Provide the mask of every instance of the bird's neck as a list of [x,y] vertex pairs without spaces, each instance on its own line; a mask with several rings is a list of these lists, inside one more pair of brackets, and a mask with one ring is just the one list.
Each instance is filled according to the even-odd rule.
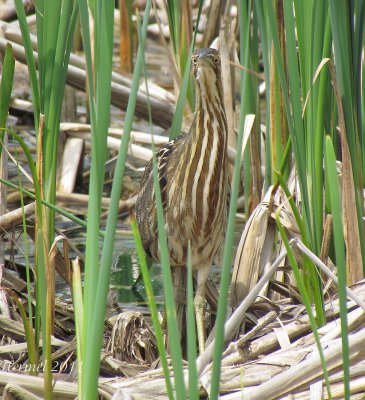
[[[188,205],[187,209],[191,214],[191,221],[187,220],[188,229],[196,229],[196,225],[202,229],[208,229],[209,211],[226,203],[226,196],[228,172],[227,165],[227,123],[223,101],[222,91],[217,88],[208,90],[197,86],[196,91],[196,114],[191,128],[189,140],[183,142],[184,150],[184,156],[180,158],[180,165],[177,171],[178,177],[178,185],[181,189],[181,198],[185,200]],[[195,224],[191,226],[193,220]]]
[[196,113],[192,129],[192,146],[196,145],[204,147],[204,143],[207,142],[207,148],[216,143],[218,145],[216,150],[221,151],[226,151],[227,143],[227,123],[223,99],[223,91],[220,81],[213,85],[201,85],[198,81],[196,88]]

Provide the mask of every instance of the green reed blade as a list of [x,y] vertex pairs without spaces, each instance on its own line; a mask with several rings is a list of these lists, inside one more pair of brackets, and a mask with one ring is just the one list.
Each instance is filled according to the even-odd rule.
[[177,0],[167,0],[167,12],[170,30],[171,40],[175,55],[178,54],[178,50],[180,47],[179,43],[180,41],[180,2]]
[[333,227],[334,243],[336,258],[339,294],[340,315],[341,327],[342,350],[345,394],[345,399],[350,398],[350,383],[349,360],[348,326],[347,307],[347,298],[346,289],[347,283],[345,249],[343,229],[342,212],[341,195],[339,179],[337,172],[336,158],[332,142],[328,135],[326,138],[326,151],[325,155],[326,163],[326,185],[330,196],[331,210],[333,221]]
[[88,77],[89,102],[92,127],[92,159],[90,185],[89,190],[90,200],[88,210],[88,223],[86,243],[84,297],[84,319],[82,351],[83,363],[83,374],[81,383],[83,395],[89,399],[96,397],[100,364],[100,355],[104,326],[105,313],[109,283],[111,263],[113,251],[111,250],[109,255],[105,255],[105,247],[113,247],[115,231],[110,232],[109,223],[111,215],[117,220],[114,203],[115,201],[115,192],[111,202],[106,235],[103,243],[104,247],[101,260],[99,265],[99,231],[101,207],[101,200],[103,188],[107,147],[106,147],[110,114],[111,82],[113,47],[113,24],[109,23],[114,20],[114,2],[98,1],[94,10],[95,32],[95,46],[99,48],[95,54],[93,70],[89,32],[88,6],[86,1],[80,0],[79,5]]
[[152,282],[148,268],[145,254],[139,232],[135,219],[131,219],[131,226],[136,247],[136,252],[138,257],[147,297],[155,334],[161,363],[165,378],[168,397],[170,399],[174,399],[173,389],[171,383],[170,374],[165,347],[164,339],[162,329],[159,321],[157,308],[153,291]]
[[[80,268],[79,259],[74,259],[76,260],[72,260],[72,297],[74,308],[75,321],[76,341],[77,360],[78,376],[78,380],[82,382],[82,375],[83,371],[82,367],[83,363],[82,341],[83,333],[83,326],[84,312],[83,305],[82,288],[82,284]],[[78,386],[78,394],[80,399],[84,398],[83,397],[83,387],[80,383]]]
[[[240,61],[242,66],[249,69],[252,69],[250,51],[252,51],[250,44],[250,29],[251,7],[251,2],[246,1],[240,4],[240,47],[241,57]],[[255,106],[256,102],[254,88],[254,82],[251,76],[247,72],[242,70],[241,73],[241,92],[242,96],[245,100],[241,102],[240,114],[245,115],[249,113],[256,113],[256,108]],[[251,159],[251,155],[248,147],[244,152],[243,161],[243,168],[244,186],[247,188],[252,188]],[[250,189],[248,189],[247,194],[245,197],[245,211],[246,217],[248,217],[250,206]]]
[[[9,109],[14,76],[15,60],[13,56],[11,44],[7,44],[4,56],[4,59],[2,67],[2,72],[0,86],[0,128],[5,128],[8,116]],[[4,136],[4,132],[0,130],[0,158],[2,151],[2,144]]]
[[[185,104],[187,93],[189,81],[191,64],[191,57],[194,49],[196,38],[197,30],[195,30],[189,52],[189,55],[186,63],[182,81],[180,91],[172,124],[170,131],[169,137],[170,141],[180,135],[181,131],[182,124]],[[199,0],[199,5],[197,21],[201,20],[200,19],[202,9],[203,1]]]
[[[240,188],[240,178],[242,165],[241,158],[243,143],[245,115],[242,111],[240,115],[239,127],[236,147],[237,153],[235,160],[229,209],[226,235],[224,245],[222,270],[219,295],[217,316],[215,325],[216,329],[215,334],[215,342],[211,380],[210,399],[214,400],[218,398],[219,392],[221,358],[224,342],[224,327],[228,303],[228,296],[231,273],[232,260],[235,240],[235,232],[237,201]],[[241,103],[241,110],[244,104]]]
[[[253,2],[253,8],[254,12],[257,17],[258,29],[260,33],[260,38],[262,53],[262,59],[264,67],[265,75],[265,79],[266,99],[270,99],[270,65],[269,56],[270,52],[269,47],[270,39],[268,36],[268,30],[266,20],[264,16],[263,8],[261,2]],[[266,127],[267,136],[265,148],[265,166],[266,164],[265,173],[265,183],[264,192],[266,193],[268,189],[271,185],[273,181],[273,169],[274,167],[271,162],[272,158],[272,151],[271,140],[269,140],[269,136],[271,133],[270,110],[270,101],[265,101]]]
[[154,150],[153,162],[154,191],[155,195],[157,215],[158,234],[160,254],[160,262],[162,271],[165,301],[166,316],[169,336],[174,339],[170,342],[170,350],[172,358],[174,373],[176,400],[186,399],[186,394],[183,371],[181,343],[181,336],[178,327],[176,312],[176,306],[174,298],[174,292],[172,282],[171,269],[169,257],[169,253],[165,228],[165,223],[159,179],[156,155]]
[[[163,278],[163,282],[165,297],[165,307],[169,338],[170,338],[169,344],[174,374],[174,380],[177,399],[185,399],[186,397],[182,360],[181,337],[179,333],[177,320],[175,299],[169,259],[169,252],[165,227],[162,202],[159,180],[158,175],[156,152],[153,139],[153,134],[152,117],[150,103],[148,102],[149,125],[150,125],[152,141],[153,160],[154,190],[157,210],[158,228],[159,246],[161,257],[161,266]],[[146,88],[147,98],[149,98],[149,93],[147,75],[147,71],[145,65],[144,57],[142,57],[142,64],[143,68]],[[142,40],[141,45],[141,53],[144,54],[144,43]],[[141,37],[139,20],[137,17],[137,27]],[[165,375],[165,380],[170,378]]]
[[18,309],[24,328],[25,335],[27,344],[28,358],[28,362],[30,366],[30,375],[37,375],[38,369],[38,357],[36,349],[35,340],[34,334],[30,319],[28,319],[27,315],[22,302],[19,298],[17,293],[13,290],[8,288],[2,288],[2,290],[6,291],[10,296]]
[[197,344],[196,331],[196,323],[194,306],[193,283],[193,275],[191,255],[191,243],[189,240],[188,244],[187,265],[187,294],[186,298],[187,306],[187,321],[186,325],[187,335],[187,346],[189,378],[189,382],[188,391],[189,399],[194,400],[194,399],[198,400],[199,398],[198,377],[196,361],[197,359],[197,349],[196,342]]
[[288,240],[286,233],[280,221],[280,215],[279,217],[280,210],[278,210],[275,217],[277,226],[286,249],[288,258],[294,275],[297,286],[302,297],[303,303],[305,307],[311,326],[316,343],[319,353],[324,377],[329,398],[331,398],[331,394],[330,385],[326,361],[318,332],[318,326],[312,310],[310,298],[300,271],[293,251]]
[[[307,141],[306,142],[305,128],[302,117],[302,110],[305,94],[302,94],[300,85],[301,77],[298,63],[292,62],[286,63],[288,78],[286,78],[285,67],[280,45],[276,19],[272,3],[267,1],[264,6],[269,25],[272,38],[276,64],[282,89],[284,106],[294,154],[303,207],[303,212],[304,226],[307,232],[306,235],[312,247],[313,237],[313,221],[309,194],[310,182],[311,176],[308,180],[308,161],[306,157]],[[298,58],[295,20],[292,3],[284,2],[283,4],[285,28],[286,32],[285,38],[286,60],[293,60]],[[318,321],[323,324],[325,320],[323,309],[323,301],[321,293],[320,283],[316,272],[313,268],[309,268],[308,273],[309,278],[306,278],[305,282],[311,298],[313,298],[316,308]],[[307,50],[304,47],[301,51],[303,57]],[[303,32],[301,36],[306,37],[306,32]],[[299,23],[301,27],[301,21],[299,17]]]
[[[46,206],[46,207],[51,208],[57,213],[74,222],[80,226],[86,228],[88,224],[84,221],[63,209],[52,204],[42,199],[40,203]],[[36,198],[35,194],[25,189],[20,185],[16,185],[13,183],[4,179],[0,178],[0,183],[2,183],[13,189],[18,192],[22,195],[24,195],[34,200],[36,199]],[[104,236],[104,232],[99,232],[99,234],[102,238]]]
[[[15,5],[20,28],[22,33],[23,43],[25,51],[26,58],[30,80],[30,84],[32,92],[32,100],[33,104],[34,114],[35,131],[38,132],[39,121],[40,107],[40,98],[36,66],[34,58],[33,50],[30,38],[30,35],[25,12],[24,7],[22,0],[15,0]],[[38,51],[41,52],[41,47],[38,41]]]
[[[358,131],[357,121],[362,120],[357,115],[357,111],[361,109],[357,103],[359,98],[356,95],[357,91],[354,87],[359,84],[359,77],[355,65],[358,54],[358,50],[353,46],[357,43],[362,43],[362,49],[364,42],[364,27],[354,30],[358,23],[364,25],[364,11],[357,7],[353,9],[350,2],[341,2],[329,0],[329,6],[333,39],[333,43],[336,73],[339,91],[341,96],[345,120],[347,139],[350,152],[355,185],[358,189],[356,192],[356,206],[359,229],[361,250],[363,263],[363,269],[365,273],[365,233],[363,227],[363,216],[364,216],[362,191],[364,187],[364,177],[362,171],[362,164],[361,160],[365,159],[365,154],[361,154],[361,148],[360,143],[364,142],[363,131]],[[353,13],[355,10],[361,13],[358,15]],[[354,36],[357,32],[358,37]]]
[[42,197],[41,187],[39,182],[35,165],[30,151],[22,138],[14,132],[8,130],[18,142],[22,149],[26,157],[28,165],[31,171],[35,193],[36,201],[36,214],[37,222],[35,235],[36,239],[36,300],[35,341],[37,349],[39,349],[40,331],[42,331],[43,343],[43,355],[45,364],[44,369],[44,382],[45,398],[48,399],[52,398],[52,371],[51,352],[50,319],[50,315],[47,311],[47,281],[46,274],[48,262],[48,246],[46,246],[47,240],[47,230],[43,216]]

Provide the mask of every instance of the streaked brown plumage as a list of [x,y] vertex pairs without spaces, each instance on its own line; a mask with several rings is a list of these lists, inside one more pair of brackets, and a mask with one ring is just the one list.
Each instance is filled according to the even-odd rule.
[[[193,72],[195,77],[196,99],[196,113],[190,131],[178,137],[159,150],[156,155],[158,164],[159,176],[166,226],[171,266],[186,266],[188,241],[190,240],[193,269],[197,271],[197,289],[194,301],[197,317],[197,323],[200,353],[204,348],[204,315],[205,295],[204,290],[212,262],[223,241],[227,218],[229,183],[227,161],[227,122],[224,108],[220,60],[218,50],[208,48],[195,51],[192,57]],[[159,260],[156,208],[154,199],[152,161],[150,161],[145,170],[135,210],[136,217],[145,251],[155,260]]]

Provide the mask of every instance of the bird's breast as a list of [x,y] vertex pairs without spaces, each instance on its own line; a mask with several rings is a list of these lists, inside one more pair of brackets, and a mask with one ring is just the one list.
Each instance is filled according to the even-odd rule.
[[169,245],[171,265],[185,265],[187,260],[187,244],[190,240],[193,267],[198,267],[203,261],[210,262],[217,252],[223,241],[227,218],[228,174],[226,157],[221,155],[213,154],[213,151],[207,152],[196,165],[193,170],[186,169],[186,174],[193,174],[185,177],[185,181],[178,186],[174,180],[175,190],[170,190],[169,202],[166,208],[166,221],[170,222],[166,225]]

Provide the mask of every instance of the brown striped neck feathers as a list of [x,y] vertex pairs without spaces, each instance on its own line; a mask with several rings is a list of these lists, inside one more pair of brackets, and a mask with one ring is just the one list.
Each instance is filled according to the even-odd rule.
[[[221,79],[221,67],[219,53],[214,49],[201,49],[194,52],[192,59],[193,71],[195,79],[196,109],[194,121],[191,127],[190,138],[184,144],[184,156],[180,165],[179,178],[179,186],[181,190],[181,197],[184,208],[188,210],[187,227],[191,218],[191,226],[192,236],[196,238],[200,235],[206,235],[202,232],[214,229],[212,223],[217,222],[212,216],[213,211],[219,220],[223,212],[217,212],[217,204],[223,204],[221,199],[227,197],[227,124],[223,100],[223,93]],[[226,207],[226,199],[223,206]]]
[[192,128],[193,142],[198,140],[198,134],[203,135],[215,133],[219,134],[219,139],[225,147],[226,145],[227,125],[223,101],[223,92],[221,80],[221,61],[217,50],[208,48],[196,50],[193,54],[192,59],[192,63],[196,89],[196,114]]

